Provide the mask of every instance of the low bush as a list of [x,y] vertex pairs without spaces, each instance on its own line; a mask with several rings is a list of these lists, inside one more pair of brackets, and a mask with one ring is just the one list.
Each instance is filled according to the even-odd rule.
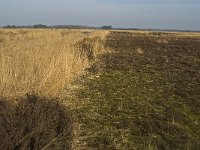
[[13,150],[35,150],[56,149],[71,149],[72,133],[72,120],[70,115],[65,106],[62,105],[59,101],[55,99],[51,99],[43,98],[33,95],[27,95],[26,97],[21,99],[17,101],[18,103],[14,105],[13,103],[11,104],[8,100],[1,98],[0,99],[0,149]]

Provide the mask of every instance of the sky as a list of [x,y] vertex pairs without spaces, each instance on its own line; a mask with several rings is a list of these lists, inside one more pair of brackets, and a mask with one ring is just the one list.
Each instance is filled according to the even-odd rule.
[[200,0],[0,0],[0,26],[9,25],[32,25],[36,24],[57,25],[86,25],[93,26],[112,25],[113,27],[130,28],[142,28],[147,29],[151,28],[156,29],[169,29],[192,30],[200,30]]

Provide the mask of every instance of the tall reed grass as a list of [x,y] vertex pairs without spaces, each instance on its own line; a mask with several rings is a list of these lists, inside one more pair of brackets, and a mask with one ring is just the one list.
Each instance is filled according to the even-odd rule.
[[[47,29],[43,30],[19,29],[7,29],[5,30],[0,30],[0,97],[19,97],[24,95],[27,93],[31,94],[35,94],[47,97],[58,97],[61,92],[69,82],[73,80],[79,76],[84,73],[85,68],[89,67],[91,61],[88,56],[91,52],[94,57],[103,50],[103,40],[109,31],[78,30],[55,30]],[[90,47],[84,47],[85,43]],[[89,50],[85,50],[85,48],[89,48]],[[91,40],[84,40],[89,39]]]

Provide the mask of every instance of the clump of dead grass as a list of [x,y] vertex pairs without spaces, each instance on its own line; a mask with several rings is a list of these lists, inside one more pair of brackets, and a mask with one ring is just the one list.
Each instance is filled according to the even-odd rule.
[[168,44],[168,40],[164,39],[159,39],[156,41],[158,44],[162,44],[160,43],[164,44]]
[[138,55],[140,55],[144,54],[144,50],[140,47],[139,47],[135,49],[135,53]]

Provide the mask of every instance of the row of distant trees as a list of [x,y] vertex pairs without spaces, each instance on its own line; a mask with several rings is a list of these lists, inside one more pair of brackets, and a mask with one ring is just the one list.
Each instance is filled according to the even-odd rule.
[[38,25],[28,26],[23,26],[9,25],[3,27],[5,28],[48,28],[48,26],[46,25],[40,24],[36,24]]
[[37,25],[29,26],[23,26],[9,25],[3,27],[6,28],[67,28],[74,29],[72,28],[77,29],[78,27],[78,29],[82,28],[95,29],[112,29],[112,26],[110,25],[105,25],[101,27],[93,27],[85,26],[71,25],[63,25],[49,26],[42,24],[35,24]]
[[100,27],[103,29],[112,29],[112,26],[108,25],[110,26],[105,25],[105,26]]

